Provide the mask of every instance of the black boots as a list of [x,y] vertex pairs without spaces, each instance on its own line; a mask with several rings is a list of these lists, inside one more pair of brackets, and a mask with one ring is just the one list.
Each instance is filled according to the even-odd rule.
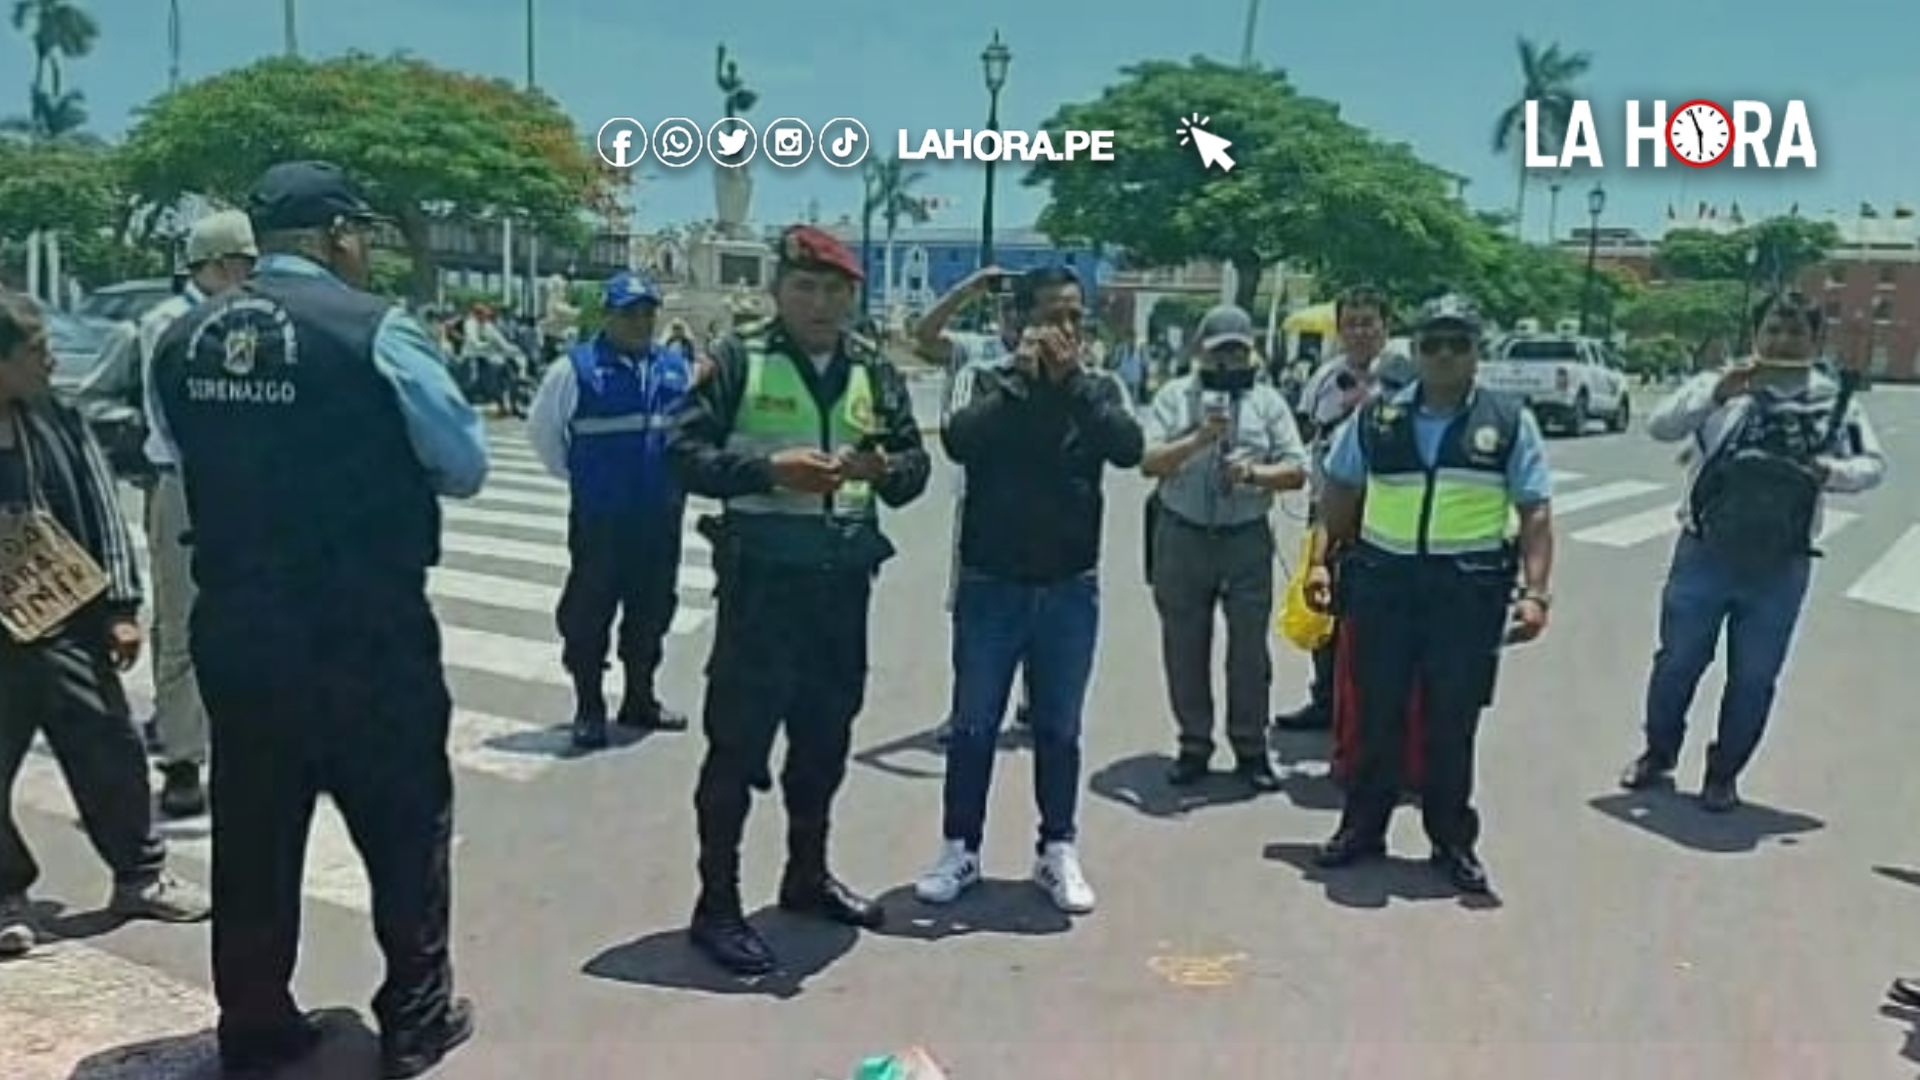
[[746,920],[742,910],[737,884],[730,882],[709,882],[703,889],[689,928],[689,935],[693,945],[719,967],[738,976],[755,976],[770,973],[778,965],[774,955],[764,939]]
[[572,743],[575,749],[585,751],[602,749],[608,745],[607,712],[602,686],[601,673],[596,669],[592,671],[574,670],[572,675],[575,686],[576,708],[572,724]]
[[163,816],[172,819],[192,818],[207,812],[207,795],[201,780],[200,766],[189,761],[161,765],[163,784],[159,799],[160,810]]
[[789,859],[779,892],[779,904],[784,911],[813,916],[855,928],[876,929],[883,925],[884,913],[878,904],[856,893],[835,878],[827,869],[827,832],[825,822],[789,823]]
[[615,721],[622,726],[645,731],[660,731],[675,732],[684,731],[688,725],[686,717],[663,706],[655,696],[652,670],[629,662],[626,666],[626,689]]

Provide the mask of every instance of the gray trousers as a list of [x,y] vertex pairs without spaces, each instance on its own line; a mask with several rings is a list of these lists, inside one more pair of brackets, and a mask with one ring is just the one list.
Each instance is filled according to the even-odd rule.
[[162,470],[148,497],[147,520],[153,588],[152,667],[155,686],[155,716],[161,759],[169,764],[184,763],[205,764],[208,754],[208,719],[196,678],[190,648],[190,618],[197,590],[191,572],[191,548],[180,540],[190,527],[183,479],[177,470]]
[[1180,754],[1198,759],[1212,756],[1214,722],[1212,648],[1216,608],[1224,612],[1227,629],[1226,666],[1228,740],[1239,760],[1254,761],[1264,759],[1272,668],[1268,641],[1274,601],[1274,540],[1270,526],[1264,520],[1249,526],[1215,530],[1194,526],[1163,510],[1157,529],[1152,586],[1161,623],[1163,662],[1172,710],[1178,722]]

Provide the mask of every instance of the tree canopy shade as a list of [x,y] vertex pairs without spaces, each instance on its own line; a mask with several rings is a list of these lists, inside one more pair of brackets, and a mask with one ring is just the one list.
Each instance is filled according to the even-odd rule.
[[609,211],[628,174],[604,166],[551,98],[504,82],[445,71],[414,59],[351,55],[318,63],[288,58],[269,59],[163,95],[142,109],[123,151],[129,183],[141,196],[164,206],[191,192],[237,203],[267,166],[285,160],[320,159],[335,161],[354,175],[375,207],[395,220],[413,258],[413,293],[430,296],[434,282],[428,228],[432,216],[483,217],[512,214],[547,234],[571,240],[580,234],[582,211]]
[[1706,281],[1678,281],[1644,291],[1625,304],[1619,318],[1620,326],[1641,337],[1667,336],[1680,342],[1696,365],[1716,339],[1731,342],[1738,338],[1745,313],[1742,308],[1742,286],[1739,281],[1710,280]]

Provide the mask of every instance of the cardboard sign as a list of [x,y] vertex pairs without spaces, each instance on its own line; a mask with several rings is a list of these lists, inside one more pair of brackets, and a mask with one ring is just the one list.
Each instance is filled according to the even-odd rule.
[[87,552],[45,509],[0,509],[0,622],[17,642],[34,642],[59,627],[109,587],[109,577]]

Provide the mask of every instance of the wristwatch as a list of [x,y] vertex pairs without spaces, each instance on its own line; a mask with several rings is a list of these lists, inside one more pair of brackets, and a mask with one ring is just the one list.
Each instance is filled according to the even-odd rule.
[[1543,610],[1550,610],[1552,602],[1551,596],[1548,592],[1534,590],[1529,587],[1523,586],[1516,591],[1515,602],[1530,600],[1539,604]]

